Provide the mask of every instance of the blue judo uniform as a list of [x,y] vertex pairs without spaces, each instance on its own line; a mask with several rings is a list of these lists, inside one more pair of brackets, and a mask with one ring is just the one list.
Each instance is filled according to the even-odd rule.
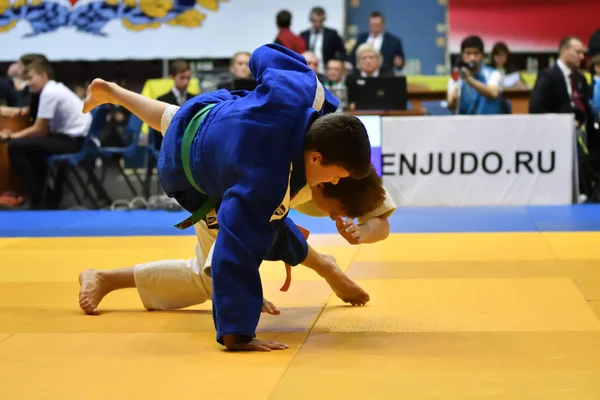
[[[319,83],[315,74],[307,65],[304,57],[279,45],[269,44],[256,49],[249,62],[250,69],[258,84],[256,90],[230,92],[223,90],[202,94],[188,101],[178,110],[164,136],[158,164],[158,171],[162,186],[168,196],[176,199],[187,211],[194,212],[205,202],[208,196],[221,199],[218,208],[219,234],[215,243],[212,266],[213,292],[213,316],[217,332],[217,341],[222,342],[222,335],[233,334],[254,338],[262,307],[263,293],[258,269],[263,260],[280,260],[295,266],[307,257],[307,242],[294,223],[287,217],[290,199],[306,184],[303,155],[305,135],[312,121],[320,116],[337,110],[339,101]],[[182,165],[181,150],[183,133],[194,116],[206,106],[216,104],[208,113],[199,128],[191,147],[190,162],[194,182],[206,195],[193,188],[186,178]]]

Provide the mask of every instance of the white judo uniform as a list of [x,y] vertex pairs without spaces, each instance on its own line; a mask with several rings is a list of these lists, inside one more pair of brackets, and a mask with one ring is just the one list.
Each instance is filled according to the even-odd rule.
[[[195,258],[187,259],[155,261],[134,266],[134,277],[137,290],[145,308],[149,310],[175,310],[201,304],[212,298],[212,282],[210,274],[213,247],[219,231],[215,229],[209,229],[203,220],[194,226],[197,239],[195,250]],[[304,214],[316,217],[328,217],[328,215],[319,209],[312,200],[312,193],[309,186],[305,186],[290,202],[290,207]],[[374,217],[388,217],[396,210],[396,206],[386,190],[386,197],[384,202],[380,207],[364,216],[358,218],[357,222],[361,224]],[[172,105],[162,114],[161,127],[164,133],[178,107]]]

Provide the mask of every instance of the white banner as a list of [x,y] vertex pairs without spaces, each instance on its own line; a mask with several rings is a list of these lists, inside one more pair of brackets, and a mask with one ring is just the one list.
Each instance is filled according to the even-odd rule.
[[383,117],[382,122],[382,147],[383,179],[385,186],[399,206],[463,206],[486,205],[546,205],[571,204],[573,196],[574,154],[574,128],[572,115],[503,115],[497,116],[403,117]]
[[43,53],[52,61],[77,60],[161,59],[166,58],[229,58],[237,51],[252,51],[263,44],[272,43],[277,35],[276,14],[284,8],[293,14],[292,28],[297,34],[310,27],[309,16],[311,8],[318,4],[327,11],[327,20],[325,24],[343,34],[344,18],[344,0],[297,0],[286,2],[270,0],[6,0],[0,0],[0,61],[13,61],[25,53]]

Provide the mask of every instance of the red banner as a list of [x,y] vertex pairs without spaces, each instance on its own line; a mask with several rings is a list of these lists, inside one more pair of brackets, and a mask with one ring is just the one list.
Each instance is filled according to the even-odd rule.
[[589,38],[594,31],[600,29],[600,0],[450,0],[449,5],[449,51],[457,54],[460,50],[460,43],[468,35],[479,35],[483,40],[488,52],[496,41],[504,41],[512,52],[534,52],[557,51],[561,38],[568,35],[574,35],[580,37],[586,46]]

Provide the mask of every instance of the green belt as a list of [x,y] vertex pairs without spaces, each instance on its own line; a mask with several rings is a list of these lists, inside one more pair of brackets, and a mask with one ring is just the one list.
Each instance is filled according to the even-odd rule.
[[[191,170],[190,157],[191,148],[193,141],[197,134],[202,122],[208,113],[216,104],[209,104],[203,108],[195,115],[187,126],[184,132],[181,148],[181,157],[182,163],[186,177],[189,183],[199,192],[206,195],[199,187],[195,181]],[[183,221],[175,225],[176,228],[183,230],[195,224],[204,218],[217,204],[220,199],[216,199],[208,197],[207,199],[198,210],[192,213],[192,215]]]

